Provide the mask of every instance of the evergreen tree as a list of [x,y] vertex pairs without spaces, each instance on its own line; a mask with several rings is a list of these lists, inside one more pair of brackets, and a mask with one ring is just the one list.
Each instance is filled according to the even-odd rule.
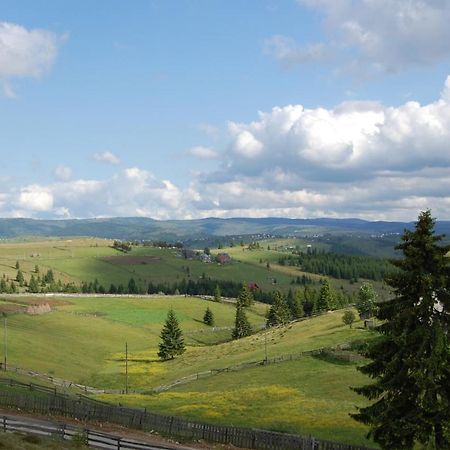
[[173,310],[171,308],[168,313],[166,321],[164,326],[161,332],[161,341],[159,345],[159,350],[158,355],[161,359],[165,360],[174,358],[174,356],[183,354],[185,351],[184,341],[180,327]]
[[10,283],[10,287],[9,292],[11,293],[15,293],[17,292],[17,288],[14,282],[12,280]]
[[220,303],[222,299],[221,298],[221,293],[220,288],[218,284],[216,284],[216,286],[214,290],[214,298],[213,300]]
[[29,281],[28,291],[31,293],[38,293],[39,291],[39,285],[34,275],[31,275],[30,282]]
[[375,403],[361,409],[353,417],[371,427],[369,435],[384,449],[410,450],[419,442],[428,448],[441,449],[450,449],[450,342],[449,338],[450,316],[450,274],[449,261],[446,256],[450,247],[437,244],[443,237],[434,235],[434,221],[429,210],[421,213],[413,231],[405,231],[401,242],[395,249],[403,251],[403,259],[391,261],[398,269],[386,282],[393,288],[394,298],[380,304],[376,316],[382,323],[377,329],[382,336],[370,344],[366,356],[373,361],[359,369],[376,381],[372,384],[353,389]]
[[206,325],[213,326],[214,326],[215,321],[214,319],[214,315],[213,313],[209,307],[208,306],[203,317],[203,321]]
[[49,269],[44,277],[45,283],[50,284],[55,282],[54,275],[52,269]]
[[325,312],[330,310],[333,302],[331,289],[329,284],[328,279],[325,279],[322,284],[322,285],[317,303],[317,311],[321,312]]
[[304,311],[302,294],[300,290],[296,290],[291,305],[289,305],[290,309],[291,315],[294,320],[297,319],[304,317],[305,313]]
[[23,284],[24,286],[24,277],[22,271],[19,269],[16,276],[16,280],[22,288]]
[[128,288],[127,290],[128,294],[138,294],[139,291],[136,283],[134,279],[135,278],[130,278],[129,282],[128,283]]
[[238,299],[237,300],[238,304],[244,307],[247,307],[252,305],[254,301],[253,296],[247,285],[244,283],[239,293]]
[[267,318],[266,325],[268,327],[270,326],[283,325],[287,324],[291,318],[290,312],[286,301],[283,296],[279,291],[275,291],[273,295],[273,302],[269,310]]
[[375,309],[376,291],[375,293],[372,283],[364,282],[361,286],[358,292],[358,297],[356,307],[362,319],[366,319],[371,317],[375,314]]
[[21,269],[20,268],[20,266],[19,261],[16,261],[15,268],[17,270]]
[[34,270],[37,275],[39,273],[39,269],[38,265],[35,265],[35,266]]
[[251,335],[252,331],[251,326],[245,313],[244,307],[237,301],[236,309],[235,326],[232,332],[232,339],[239,339]]
[[7,293],[9,291],[8,287],[4,278],[1,278],[0,283],[0,293]]

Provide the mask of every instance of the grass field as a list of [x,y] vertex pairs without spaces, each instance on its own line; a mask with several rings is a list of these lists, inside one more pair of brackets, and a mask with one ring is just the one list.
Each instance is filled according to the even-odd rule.
[[66,441],[33,435],[13,433],[6,433],[0,432],[0,448],[4,448],[10,450],[64,450],[87,449],[88,447],[78,443],[74,443]]
[[106,400],[113,399],[124,404],[136,405],[165,414],[185,416],[210,422],[267,429],[313,435],[323,439],[363,445],[369,445],[364,435],[368,432],[365,427],[350,418],[349,412],[355,412],[355,405],[363,405],[364,401],[349,389],[349,386],[361,385],[367,381],[356,369],[355,364],[329,361],[311,357],[306,357],[300,360],[287,362],[269,366],[252,368],[230,373],[226,373],[178,387],[156,395],[100,396]]

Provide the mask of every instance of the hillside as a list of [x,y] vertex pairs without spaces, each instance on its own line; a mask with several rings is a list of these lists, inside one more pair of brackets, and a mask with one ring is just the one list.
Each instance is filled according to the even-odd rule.
[[[329,219],[325,218],[313,219],[261,218],[233,218],[227,219],[211,218],[192,220],[177,220],[159,221],[148,218],[110,218],[104,219],[37,220],[31,219],[0,219],[0,238],[13,238],[29,236],[93,236],[107,238],[150,240],[162,239],[171,241],[182,240],[207,240],[212,237],[267,235],[285,236],[290,235],[309,236],[329,233],[334,234],[362,234],[367,235],[374,234],[381,235],[402,233],[405,228],[412,228],[412,223],[378,221],[373,222],[357,219]],[[439,221],[436,230],[440,233],[448,233],[450,229],[450,221]]]

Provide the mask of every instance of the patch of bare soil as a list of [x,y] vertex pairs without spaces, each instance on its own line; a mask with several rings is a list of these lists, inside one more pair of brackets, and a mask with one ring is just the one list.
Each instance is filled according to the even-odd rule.
[[111,256],[103,257],[102,260],[109,263],[117,265],[130,265],[149,264],[157,262],[161,260],[161,258],[156,256],[139,256],[125,255],[123,256]]

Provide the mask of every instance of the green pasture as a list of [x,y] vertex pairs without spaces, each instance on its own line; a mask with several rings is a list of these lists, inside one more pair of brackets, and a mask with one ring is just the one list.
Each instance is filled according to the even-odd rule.
[[216,423],[238,426],[253,427],[315,436],[327,440],[364,445],[370,445],[365,438],[367,429],[349,417],[349,412],[355,412],[355,405],[362,406],[365,402],[348,387],[365,384],[368,380],[357,371],[355,364],[332,361],[311,357],[304,357],[303,359],[220,374],[212,377],[200,380],[155,395],[101,395],[101,399],[136,406],[145,407],[150,411],[179,416]]
[[[67,300],[70,304],[58,306],[52,312],[41,315],[11,314],[8,318],[8,365],[15,367],[28,368],[69,380],[104,388],[118,388],[123,386],[125,341],[128,343],[130,359],[130,382],[140,386],[151,386],[155,383],[162,368],[166,372],[165,366],[158,361],[157,354],[159,335],[170,307],[174,309],[184,333],[189,352],[196,346],[221,342],[230,338],[235,312],[234,305],[229,303],[216,303],[189,297],[165,297],[131,298],[71,298]],[[248,315],[252,325],[258,326],[264,323],[265,305],[255,305]],[[216,331],[202,323],[203,314],[207,306],[214,312],[217,327],[230,327],[225,330]],[[4,336],[1,332],[0,341],[0,349],[4,349]],[[45,298],[41,300],[33,299],[34,303],[50,301]],[[149,372],[150,376],[141,376]],[[17,302],[24,301],[18,298]]]

